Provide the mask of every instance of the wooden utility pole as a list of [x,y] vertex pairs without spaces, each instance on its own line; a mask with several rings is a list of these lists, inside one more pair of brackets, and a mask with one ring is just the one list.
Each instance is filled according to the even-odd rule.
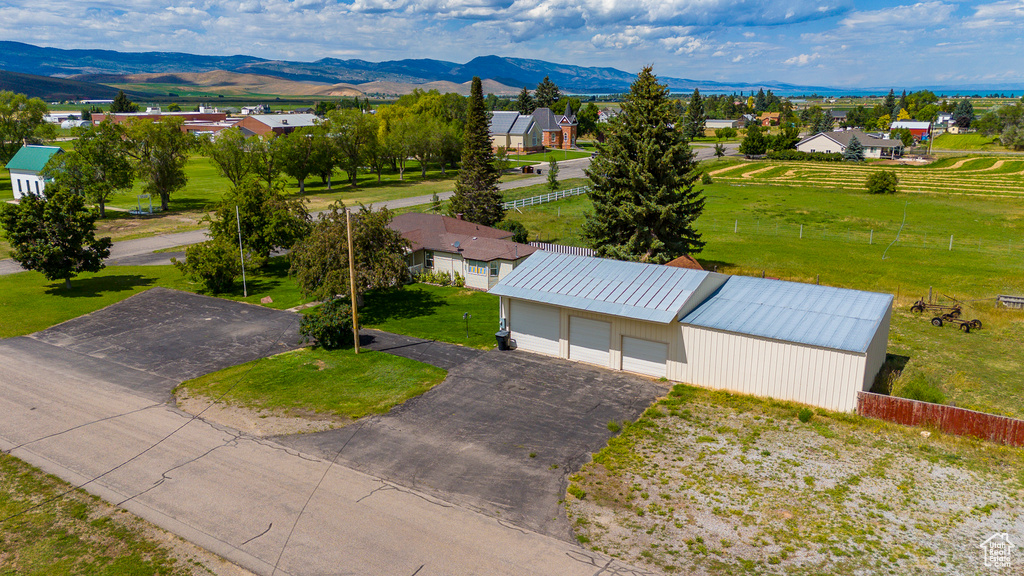
[[354,256],[351,221],[351,212],[346,208],[346,219],[350,280],[350,296],[352,315],[352,324],[354,339],[354,348],[355,354],[359,354],[359,338],[356,285],[356,274],[354,264]]

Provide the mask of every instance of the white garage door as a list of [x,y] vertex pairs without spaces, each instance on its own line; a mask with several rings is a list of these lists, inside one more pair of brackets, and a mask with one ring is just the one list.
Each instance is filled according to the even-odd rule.
[[570,359],[608,367],[610,363],[610,323],[576,317],[570,317],[569,354]]
[[667,361],[668,345],[664,343],[645,340],[629,337],[623,337],[622,360],[622,370],[658,377],[665,377],[667,373]]
[[559,355],[559,337],[560,331],[559,310],[554,307],[538,304],[513,300],[511,304],[509,325],[511,330],[511,338],[515,341],[515,345],[520,349],[557,356]]

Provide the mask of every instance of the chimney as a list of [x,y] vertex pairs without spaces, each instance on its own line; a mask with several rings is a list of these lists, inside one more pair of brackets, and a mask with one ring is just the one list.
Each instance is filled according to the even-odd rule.
[[464,218],[464,214],[462,213],[458,213],[457,212],[456,217],[459,220],[463,220]]

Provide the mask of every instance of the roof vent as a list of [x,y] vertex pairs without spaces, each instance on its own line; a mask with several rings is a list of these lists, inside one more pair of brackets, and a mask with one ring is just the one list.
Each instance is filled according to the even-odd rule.
[[282,119],[281,122],[284,125],[288,125],[288,120],[286,119]]
[[472,241],[473,239],[474,241],[478,239],[478,237],[472,237]]

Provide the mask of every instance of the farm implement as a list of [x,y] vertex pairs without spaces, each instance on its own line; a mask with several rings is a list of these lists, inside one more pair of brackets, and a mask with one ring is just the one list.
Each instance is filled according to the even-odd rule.
[[957,325],[963,332],[968,333],[973,329],[976,330],[983,328],[981,321],[976,319],[968,320],[961,319],[963,312],[963,304],[956,299],[947,297],[953,302],[949,305],[937,304],[926,302],[923,298],[914,303],[911,307],[911,312],[921,313],[928,312],[934,314],[931,320],[932,325],[940,327],[947,323]]

